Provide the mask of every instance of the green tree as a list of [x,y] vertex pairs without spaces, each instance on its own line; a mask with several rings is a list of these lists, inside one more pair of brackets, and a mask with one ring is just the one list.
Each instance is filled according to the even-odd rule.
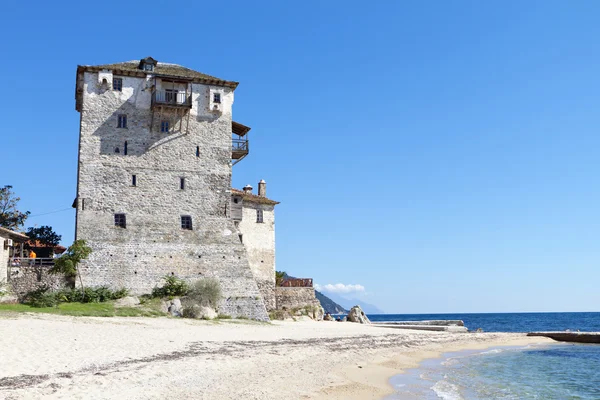
[[38,241],[44,244],[52,247],[57,246],[62,238],[62,236],[57,234],[53,231],[52,227],[48,226],[42,226],[38,228],[32,227],[28,228],[26,233],[29,238],[33,241]]
[[287,273],[284,271],[276,271],[275,274],[276,282],[276,286],[281,286],[284,280],[287,276]]
[[30,213],[29,211],[22,213],[17,208],[17,204],[20,200],[20,198],[15,196],[14,192],[11,190],[13,186],[7,185],[0,189],[0,226],[6,228],[14,230],[23,225]]
[[61,273],[70,278],[74,278],[78,275],[83,291],[83,285],[80,272],[77,267],[80,262],[85,259],[91,254],[92,250],[86,243],[85,240],[76,240],[67,250],[62,256],[56,259],[53,267],[48,272],[52,274],[57,274]]

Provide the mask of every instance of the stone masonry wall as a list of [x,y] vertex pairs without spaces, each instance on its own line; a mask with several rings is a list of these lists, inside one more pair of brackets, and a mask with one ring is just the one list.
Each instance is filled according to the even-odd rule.
[[276,308],[280,310],[285,308],[286,309],[300,308],[308,306],[320,306],[320,302],[316,299],[315,295],[314,288],[310,287],[275,287]]
[[42,286],[48,286],[52,291],[69,287],[69,282],[65,279],[63,275],[52,275],[48,273],[49,266],[13,266],[8,268],[8,283],[11,290],[12,294],[16,295],[19,301],[23,300],[24,296],[29,292],[34,290]]
[[7,268],[9,257],[9,249],[4,247],[4,242],[9,238],[6,236],[2,236],[0,233],[0,285],[7,280]]
[[[249,265],[247,252],[238,237],[236,227],[226,214],[231,194],[231,109],[234,91],[222,88],[222,114],[212,114],[208,109],[211,86],[192,83],[192,109],[186,113],[164,110],[162,115],[154,112],[154,131],[149,131],[152,119],[150,85],[153,79],[123,77],[123,92],[99,88],[97,74],[86,72],[83,78],[83,101],[81,115],[76,238],[87,240],[93,251],[89,259],[80,266],[85,286],[107,285],[113,288],[126,287],[134,294],[147,293],[163,283],[162,276],[169,274],[191,281],[204,277],[214,277],[220,281],[224,297],[219,312],[226,314],[264,320],[268,319],[265,306]],[[168,117],[177,130],[169,133],[159,133],[157,120]],[[126,214],[126,228],[117,227],[114,223],[114,213]],[[192,216],[193,230],[184,230],[181,226],[181,215]],[[127,129],[117,128],[118,114],[127,114]],[[185,189],[180,188],[180,178],[185,178]],[[132,175],[136,175],[136,185],[132,186]],[[123,153],[127,140],[127,156]]]
[[[274,206],[249,202],[244,200],[242,210],[242,219],[239,224],[238,229],[243,235],[243,242],[248,254],[248,258],[250,266],[268,311],[276,309],[276,304],[274,292],[275,286],[275,273],[276,269],[275,260],[275,225]],[[263,222],[258,224],[257,220],[257,209],[263,209]]]

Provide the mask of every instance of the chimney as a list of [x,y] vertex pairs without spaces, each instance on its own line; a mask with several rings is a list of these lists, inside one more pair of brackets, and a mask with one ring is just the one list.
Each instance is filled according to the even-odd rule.
[[266,182],[263,180],[261,180],[258,184],[258,196],[262,197],[266,197]]
[[243,188],[244,193],[247,194],[252,194],[253,187],[249,184],[244,187]]

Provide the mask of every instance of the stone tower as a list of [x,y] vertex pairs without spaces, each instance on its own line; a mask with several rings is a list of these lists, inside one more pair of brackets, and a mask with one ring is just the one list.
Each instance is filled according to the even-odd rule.
[[174,275],[190,281],[207,276],[220,280],[224,298],[219,308],[223,314],[268,320],[265,305],[250,267],[246,250],[239,239],[236,226],[230,217],[232,164],[248,155],[247,127],[232,120],[232,107],[236,82],[222,80],[173,64],[161,63],[149,57],[143,60],[96,66],[77,66],[76,108],[80,113],[80,128],[76,214],[76,239],[84,239],[93,249],[91,256],[80,268],[85,286],[105,285],[115,288],[126,287],[133,293],[149,293],[154,286],[161,285],[164,275]]

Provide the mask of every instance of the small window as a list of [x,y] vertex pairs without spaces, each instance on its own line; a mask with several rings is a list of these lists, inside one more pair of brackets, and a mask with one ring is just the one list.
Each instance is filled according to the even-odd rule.
[[126,155],[128,154],[128,142],[126,141],[125,140],[124,145],[123,154]]
[[183,215],[185,216],[181,216],[181,225],[182,229],[188,230],[192,230],[192,218],[191,216]]
[[170,128],[169,125],[169,121],[165,120],[163,120],[162,122],[161,120],[160,131],[161,132],[168,133]]
[[122,78],[113,78],[113,90],[120,91],[122,91],[122,82],[123,84]]
[[196,148],[196,157],[199,157],[200,155],[200,149],[198,145]]
[[136,175],[132,175],[132,186],[137,186],[137,177]]
[[261,209],[257,210],[257,223],[263,223],[263,210],[259,210]]
[[213,96],[213,102],[216,103],[221,103],[221,94],[219,93],[214,93]]
[[116,147],[114,151],[117,155],[118,154],[120,153],[119,147]]
[[127,115],[123,114],[119,114],[118,117],[118,123],[117,127],[120,128],[127,128]]
[[181,177],[180,180],[180,190],[184,190],[185,188],[185,178]]
[[126,215],[124,214],[114,214],[114,218],[115,226],[123,228],[126,228]]
[[234,203],[237,204],[238,204],[239,200],[237,197],[234,197]]
[[154,68],[153,64],[146,63],[145,65],[144,63],[144,70],[147,71],[153,71],[153,66]]

